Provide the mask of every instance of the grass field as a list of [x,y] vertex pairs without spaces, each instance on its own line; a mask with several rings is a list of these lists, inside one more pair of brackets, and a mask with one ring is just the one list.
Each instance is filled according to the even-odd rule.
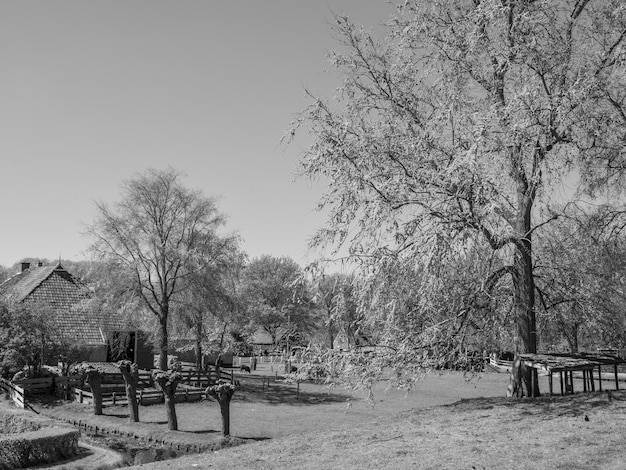
[[[625,469],[626,461],[622,449],[626,436],[626,393],[610,392],[549,398],[512,400],[502,397],[508,379],[506,375],[488,373],[467,382],[461,374],[428,377],[416,391],[408,395],[376,389],[373,403],[363,400],[344,401],[339,398],[323,404],[298,405],[290,404],[262,405],[256,402],[234,404],[233,411],[236,416],[233,429],[236,436],[255,438],[272,437],[235,448],[142,466],[147,469],[186,469],[190,468],[249,469],[387,468],[450,469]],[[188,411],[181,407],[181,414],[192,412]]]
[[[457,372],[427,377],[417,390],[407,395],[398,391],[385,391],[382,385],[375,389],[373,400],[339,389],[333,389],[302,383],[298,399],[293,386],[276,385],[263,389],[250,380],[244,380],[231,405],[233,435],[246,441],[246,445],[144,465],[141,469],[231,469],[328,468],[509,469],[624,469],[626,464],[621,448],[626,438],[626,396],[623,392],[579,394],[573,396],[533,399],[504,399],[508,375],[491,373],[474,377],[470,380]],[[141,428],[152,435],[173,435],[182,441],[219,440],[220,418],[217,403],[206,401],[177,405],[180,432],[167,431],[165,411],[162,405],[140,408]],[[104,408],[105,416],[96,418],[105,425],[128,426],[126,406]],[[58,412],[88,415],[91,407],[73,403],[62,405]]]

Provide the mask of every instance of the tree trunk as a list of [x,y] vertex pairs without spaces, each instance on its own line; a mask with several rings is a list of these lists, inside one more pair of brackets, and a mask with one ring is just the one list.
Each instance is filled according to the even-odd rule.
[[178,430],[176,410],[175,407],[175,386],[168,391],[164,391],[164,399],[166,408],[168,423],[168,430]]
[[103,415],[102,393],[101,384],[102,378],[100,373],[94,373],[89,375],[88,379],[89,383],[93,396],[93,405],[94,415]]
[[127,383],[126,386],[126,394],[129,405],[129,422],[139,422],[139,406],[137,400],[137,388],[133,384]]
[[565,326],[569,331],[565,330],[565,336],[572,354],[577,354],[579,350],[578,341],[579,323],[573,322],[569,327]]
[[173,430],[178,430],[176,411],[175,408],[175,394],[178,383],[179,377],[177,377],[177,373],[173,371],[153,371],[153,377],[156,388],[163,393],[168,422],[168,429]]
[[129,418],[130,422],[139,422],[139,406],[137,402],[138,371],[138,366],[134,363],[130,363],[130,361],[122,361],[119,366],[125,383],[126,394],[129,406]]
[[220,400],[219,403],[221,415],[222,425],[222,433],[224,437],[230,436],[230,400]]
[[509,389],[507,395],[513,395],[524,387],[528,396],[539,396],[539,391],[535,369],[524,367],[518,359],[520,354],[537,352],[535,305],[535,289],[532,258],[531,215],[534,196],[533,191],[522,177],[519,183],[518,192],[518,203],[519,211],[516,227],[519,238],[517,242],[513,262],[514,266],[513,279],[513,310],[516,321],[516,352],[515,363],[511,373]]
[[201,345],[202,337],[202,325],[201,321],[196,324],[195,352],[196,360],[196,370],[199,371],[202,369],[202,343]]
[[168,342],[167,319],[167,308],[163,308],[160,316],[159,317],[160,328],[159,331],[159,348],[160,352],[159,363],[159,369],[164,371],[168,370]]
[[222,422],[222,433],[224,437],[230,436],[230,403],[234,393],[234,387],[230,384],[218,381],[217,385],[209,386],[206,390],[206,394],[216,399],[220,407]]

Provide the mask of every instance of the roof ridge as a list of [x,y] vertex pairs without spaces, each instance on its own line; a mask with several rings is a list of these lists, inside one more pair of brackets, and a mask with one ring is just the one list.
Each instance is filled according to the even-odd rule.
[[44,268],[47,268],[49,271],[46,275],[41,278],[36,284],[25,293],[23,294],[21,299],[19,300],[21,301],[25,299],[46,280],[47,280],[54,271],[56,268],[49,269],[51,265],[47,265],[49,266],[45,266],[39,267],[43,270],[41,271],[44,272]]

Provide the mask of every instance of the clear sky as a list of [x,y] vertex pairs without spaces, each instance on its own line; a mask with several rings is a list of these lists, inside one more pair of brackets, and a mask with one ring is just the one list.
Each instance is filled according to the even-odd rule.
[[301,264],[307,262],[307,241],[325,218],[313,210],[323,188],[293,177],[297,159],[304,140],[285,148],[278,143],[290,121],[306,106],[305,87],[326,97],[338,83],[337,75],[323,73],[328,67],[326,53],[337,47],[327,26],[333,12],[348,13],[365,26],[374,29],[392,14],[392,7],[383,0],[137,0],[65,1],[0,0],[0,122],[1,214],[0,265],[9,266],[25,257],[88,259],[84,226],[95,218],[94,201],[114,202],[119,199],[119,182],[147,168],[173,167],[186,174],[185,185],[220,197],[219,208],[229,216],[228,229],[240,232],[248,255],[289,255]]

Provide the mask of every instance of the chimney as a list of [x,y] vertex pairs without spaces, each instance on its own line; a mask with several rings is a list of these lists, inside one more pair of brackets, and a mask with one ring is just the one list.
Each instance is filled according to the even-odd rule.
[[43,265],[43,263],[40,259],[37,263],[37,267],[42,267]]
[[30,269],[30,262],[22,262],[21,265],[21,271],[23,272],[29,269]]

